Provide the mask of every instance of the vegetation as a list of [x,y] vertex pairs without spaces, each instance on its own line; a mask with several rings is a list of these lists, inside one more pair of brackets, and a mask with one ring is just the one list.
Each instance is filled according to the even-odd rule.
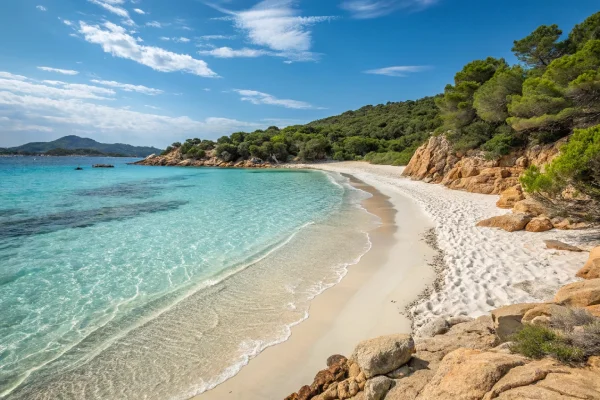
[[59,149],[77,151],[96,151],[105,154],[116,154],[131,157],[145,157],[151,154],[157,154],[162,153],[160,149],[152,147],[142,147],[123,144],[108,144],[100,143],[88,138],[83,138],[73,135],[69,135],[50,142],[35,142],[12,148],[2,149],[5,154],[20,154],[24,155],[35,154],[42,154]]
[[552,142],[571,133],[576,129],[600,124],[600,11],[574,27],[566,39],[562,40],[563,33],[557,25],[542,25],[526,37],[515,41],[512,50],[521,64],[510,67],[504,59],[490,57],[468,63],[455,75],[453,84],[447,85],[443,94],[418,100],[366,107],[304,125],[292,126],[281,130],[275,127],[250,133],[238,132],[214,142],[192,138],[183,144],[173,144],[166,152],[178,147],[187,158],[203,158],[211,150],[224,160],[256,158],[276,162],[294,159],[309,161],[327,158],[338,160],[366,160],[371,162],[399,165],[406,164],[416,148],[428,138],[432,132],[447,134],[457,152],[465,153],[471,150],[483,150],[488,158],[493,159],[508,154],[512,149],[532,144]]
[[108,157],[127,157],[126,155],[115,153],[104,153],[96,150],[90,149],[75,149],[71,150],[56,148],[58,149],[53,149],[48,151],[42,154],[49,156],[85,156]]
[[415,149],[429,137],[430,133],[442,125],[434,98],[429,97],[418,100],[363,107],[359,110],[346,112],[340,115],[312,122],[306,125],[289,126],[283,129],[273,126],[265,130],[258,130],[252,133],[238,132],[219,138],[216,142],[208,140],[190,139],[183,143],[174,143],[165,150],[165,155],[177,147],[185,158],[199,159],[207,157],[209,151],[214,151],[214,155],[226,161],[255,158],[278,163],[296,159],[304,161],[312,161],[330,158],[337,160],[368,160],[374,163],[405,165],[410,159]]
[[[584,216],[600,219],[600,211],[597,206],[600,201],[600,125],[591,128],[576,130],[569,142],[561,148],[561,154],[549,164],[544,173],[535,167],[530,167],[521,177],[522,186],[527,192],[532,194],[539,200],[544,202],[557,209],[570,210],[570,214],[579,213]],[[577,197],[583,200],[574,203],[573,197]],[[571,187],[577,192],[568,191]]]
[[593,316],[584,309],[572,309],[551,317],[549,326],[527,325],[513,336],[511,350],[527,357],[539,359],[547,356],[552,357],[564,363],[578,363],[586,361],[591,356],[600,355],[600,319]]

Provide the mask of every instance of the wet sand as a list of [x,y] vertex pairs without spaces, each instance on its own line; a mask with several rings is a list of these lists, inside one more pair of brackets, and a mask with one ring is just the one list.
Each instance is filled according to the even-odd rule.
[[341,282],[315,298],[311,304],[309,318],[292,329],[292,335],[288,341],[267,349],[253,359],[235,376],[211,390],[195,397],[202,400],[219,399],[239,399],[249,400],[282,399],[306,384],[310,384],[317,371],[324,368],[327,357],[333,354],[343,354],[349,356],[356,344],[361,340],[392,333],[411,333],[411,321],[404,313],[405,307],[416,299],[435,280],[435,273],[429,263],[435,256],[435,251],[424,242],[423,237],[433,224],[414,201],[384,187],[376,188],[348,175],[353,185],[372,194],[371,198],[363,201],[363,206],[381,219],[381,226],[369,233],[373,248],[362,257],[359,263],[351,267]]

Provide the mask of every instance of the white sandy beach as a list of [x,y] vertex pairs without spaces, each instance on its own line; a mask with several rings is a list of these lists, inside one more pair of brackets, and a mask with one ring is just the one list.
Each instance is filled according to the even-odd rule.
[[[285,343],[269,348],[252,360],[235,377],[198,397],[205,399],[281,399],[306,384],[310,384],[317,371],[325,367],[327,357],[336,353],[348,355],[360,340],[391,333],[410,332],[410,320],[403,315],[404,308],[434,282],[435,274],[429,265],[435,253],[421,238],[430,227],[435,227],[439,248],[443,251],[446,269],[441,290],[428,296],[411,310],[417,327],[437,316],[469,315],[475,317],[506,304],[540,301],[550,298],[558,287],[575,280],[575,273],[587,259],[587,253],[571,253],[545,249],[543,239],[557,239],[589,249],[595,244],[589,231],[551,231],[543,233],[516,232],[510,233],[501,230],[474,227],[479,220],[508,212],[495,207],[498,196],[476,194],[450,190],[442,186],[413,181],[401,177],[402,167],[372,165],[361,162],[344,162],[306,165],[302,166],[349,174],[374,188],[381,194],[374,197],[371,205],[365,204],[370,211],[380,214],[385,224],[372,234],[373,247],[340,283],[313,300],[308,319],[292,329],[292,336]],[[386,213],[386,208],[391,206],[396,212]]]

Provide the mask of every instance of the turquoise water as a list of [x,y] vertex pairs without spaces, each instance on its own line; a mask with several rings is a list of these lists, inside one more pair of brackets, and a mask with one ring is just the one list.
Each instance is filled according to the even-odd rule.
[[[365,193],[352,189],[343,177],[313,171],[204,169],[129,166],[127,159],[45,158],[0,158],[0,394],[10,399],[147,399],[186,398],[204,391],[236,373],[248,360],[266,347],[288,338],[290,327],[306,318],[311,298],[337,282],[345,272],[369,247],[367,231],[375,225],[375,219],[358,206]],[[91,169],[93,163],[115,163],[115,169]],[[84,171],[73,170],[80,163]]]

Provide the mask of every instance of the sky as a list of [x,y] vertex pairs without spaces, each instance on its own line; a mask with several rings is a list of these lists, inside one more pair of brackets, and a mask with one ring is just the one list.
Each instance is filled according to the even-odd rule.
[[490,56],[503,57],[510,63],[517,63],[510,50],[514,40],[524,37],[541,24],[557,24],[567,34],[573,26],[600,9],[597,0],[209,0],[3,0],[0,5],[0,147],[10,147],[33,141],[48,141],[72,134],[106,142],[163,147],[193,137],[212,139],[235,132],[301,124],[371,104],[410,100],[440,93],[466,62]]

